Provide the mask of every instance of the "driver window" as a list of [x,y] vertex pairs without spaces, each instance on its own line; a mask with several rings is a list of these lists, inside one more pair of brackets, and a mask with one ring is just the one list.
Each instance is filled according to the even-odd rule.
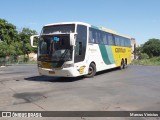
[[76,42],[75,55],[82,55],[82,42]]
[[44,41],[42,41],[41,48],[42,51],[40,52],[43,54],[47,54],[47,43]]

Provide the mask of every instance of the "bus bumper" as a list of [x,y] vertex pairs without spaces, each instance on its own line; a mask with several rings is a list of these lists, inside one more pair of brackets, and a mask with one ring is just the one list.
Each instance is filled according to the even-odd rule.
[[50,69],[49,69],[38,67],[39,74],[42,75],[50,76],[61,77],[75,77],[83,75],[82,74],[81,75],[77,69],[73,67],[60,69],[52,69],[54,70]]

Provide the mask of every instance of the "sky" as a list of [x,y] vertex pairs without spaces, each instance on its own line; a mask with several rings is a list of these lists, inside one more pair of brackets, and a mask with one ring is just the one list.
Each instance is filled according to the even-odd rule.
[[19,30],[25,27],[36,30],[39,34],[44,24],[63,22],[70,22],[74,21],[85,22],[94,25],[98,26],[102,26],[113,30],[119,33],[135,38],[138,44],[142,44],[149,39],[154,38],[160,39],[160,0],[0,0],[0,18],[6,20],[10,23],[14,24],[17,28]]

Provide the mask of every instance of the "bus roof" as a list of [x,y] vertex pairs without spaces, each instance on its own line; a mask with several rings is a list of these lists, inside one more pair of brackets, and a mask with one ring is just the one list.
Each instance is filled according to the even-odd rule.
[[46,26],[58,25],[67,24],[81,24],[86,26],[90,26],[90,24],[82,22],[61,22],[59,23],[53,23],[45,25]]
[[107,28],[103,27],[99,26],[101,27],[97,27],[93,26],[95,27],[92,26],[92,27],[106,32],[117,35],[123,37],[130,39],[131,39],[131,37],[117,33],[117,32]]
[[44,25],[44,27],[47,26],[59,25],[70,24],[79,24],[83,25],[94,28],[100,30],[113,34],[123,37],[131,39],[131,37],[117,33],[117,32],[107,28],[103,27],[100,26],[100,27],[92,25],[87,23],[81,22],[61,22],[57,23],[53,23]]

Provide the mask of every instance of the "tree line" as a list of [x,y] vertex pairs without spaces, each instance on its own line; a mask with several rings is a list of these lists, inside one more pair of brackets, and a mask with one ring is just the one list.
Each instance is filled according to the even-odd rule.
[[145,44],[140,47],[137,47],[135,50],[135,54],[137,55],[139,59],[145,59],[149,58],[158,57],[160,56],[160,39],[158,39],[152,38],[154,39],[149,39],[148,41],[144,43]]
[[17,57],[20,55],[28,56],[29,54],[29,53],[33,52],[37,52],[37,49],[31,47],[30,44],[30,36],[33,35],[37,34],[38,33],[34,30],[28,29],[30,28],[24,28],[26,27],[22,28],[19,32],[16,27],[16,26],[10,23],[6,20],[4,19],[0,19],[0,58],[13,57],[15,60],[19,58]]

